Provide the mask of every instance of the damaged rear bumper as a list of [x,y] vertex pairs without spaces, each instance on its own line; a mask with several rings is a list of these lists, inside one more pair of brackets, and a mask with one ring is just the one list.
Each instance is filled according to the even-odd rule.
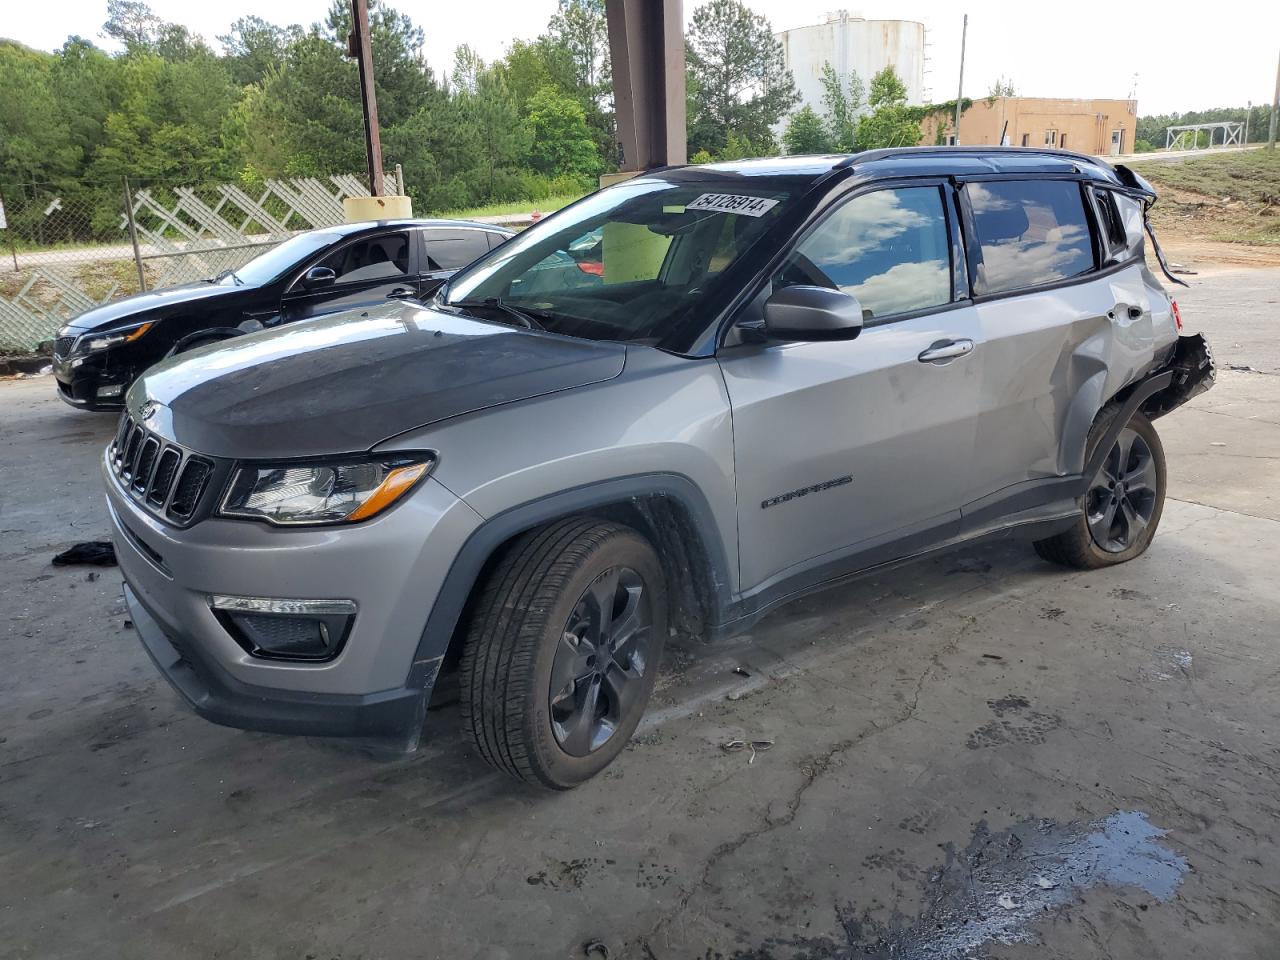
[[1140,402],[1140,409],[1148,418],[1154,419],[1168,413],[1211,388],[1216,380],[1216,369],[1208,342],[1201,334],[1179,336],[1172,358],[1159,372],[1171,371],[1173,376],[1169,385],[1152,393]]

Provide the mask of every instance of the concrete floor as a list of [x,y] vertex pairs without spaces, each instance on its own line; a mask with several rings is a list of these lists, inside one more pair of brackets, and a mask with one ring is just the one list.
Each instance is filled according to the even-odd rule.
[[[1280,271],[1203,272],[1180,297],[1189,325],[1205,327],[1222,361],[1271,372],[1224,371],[1215,390],[1160,422],[1173,479],[1161,531],[1146,557],[1114,570],[1077,574],[1048,566],[1019,544],[990,545],[911,566],[793,604],[733,643],[674,652],[642,734],[606,775],[567,795],[532,792],[489,772],[467,749],[454,707],[435,712],[423,750],[407,761],[380,762],[331,744],[222,730],[186,713],[147,660],[125,620],[116,570],[54,569],[48,559],[66,544],[106,534],[95,460],[115,420],[65,409],[47,378],[0,383],[0,626],[0,957],[572,958],[598,939],[614,958],[1088,958],[1275,957],[1280,918],[1280,706],[1275,695],[1280,663],[1280,378],[1274,350]],[[729,738],[775,740],[768,752],[722,752]]]

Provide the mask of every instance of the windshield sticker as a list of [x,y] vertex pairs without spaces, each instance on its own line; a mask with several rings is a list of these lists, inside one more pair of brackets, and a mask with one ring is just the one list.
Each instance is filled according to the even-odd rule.
[[756,217],[760,217],[778,204],[779,200],[743,195],[708,193],[700,196],[686,205],[686,210],[704,210]]

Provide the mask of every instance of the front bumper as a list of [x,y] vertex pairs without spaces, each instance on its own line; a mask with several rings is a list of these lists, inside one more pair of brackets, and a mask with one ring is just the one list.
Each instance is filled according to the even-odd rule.
[[[224,725],[279,733],[388,738],[412,743],[445,651],[419,649],[425,625],[455,555],[481,518],[431,478],[385,515],[350,527],[280,529],[252,522],[210,518],[182,530],[162,521],[119,483],[104,456],[103,471],[117,560],[126,583],[126,598],[142,642],[156,665],[200,715]],[[353,601],[357,611],[345,645],[334,659],[322,662],[272,660],[255,656],[239,644],[209,608],[211,594],[235,596]]]
[[[92,355],[72,358],[54,357],[52,366],[59,397],[65,402],[77,408],[95,411],[113,411],[122,409],[124,405],[124,396],[138,372],[133,366],[110,362],[105,355]],[[112,396],[99,396],[99,390],[119,387],[119,393]]]
[[126,582],[123,594],[140,641],[157,668],[198,715],[221,725],[272,733],[338,737],[355,737],[402,743],[408,747],[414,745],[424,717],[429,690],[404,688],[366,695],[322,694],[266,688],[243,683],[225,671],[195,637],[183,635],[179,626],[171,625],[166,629]]

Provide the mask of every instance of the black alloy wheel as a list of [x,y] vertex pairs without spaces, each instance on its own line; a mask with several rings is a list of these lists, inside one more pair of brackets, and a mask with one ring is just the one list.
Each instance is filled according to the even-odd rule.
[[1146,440],[1130,427],[1126,427],[1120,434],[1095,478],[1087,496],[1087,522],[1095,543],[1107,553],[1121,554],[1140,538],[1150,524],[1156,508],[1158,489],[1158,474],[1152,450]]
[[552,664],[550,688],[551,724],[557,742],[566,753],[581,758],[603,747],[615,734],[623,718],[630,716],[636,700],[644,695],[644,681],[651,666],[652,616],[643,580],[636,571],[626,566],[607,569],[583,592],[566,623]]

